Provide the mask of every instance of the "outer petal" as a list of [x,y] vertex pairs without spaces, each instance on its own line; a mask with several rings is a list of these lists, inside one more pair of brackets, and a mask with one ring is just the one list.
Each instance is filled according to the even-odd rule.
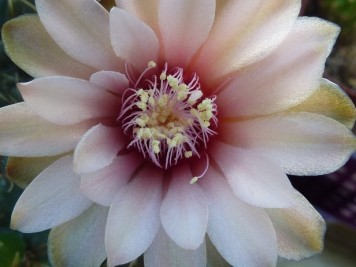
[[74,124],[87,119],[102,117],[114,117],[119,114],[121,99],[105,90],[101,87],[87,81],[68,77],[46,77],[39,78],[27,83],[19,84],[18,87],[26,103],[38,114],[42,117],[50,121],[58,124],[67,125]]
[[278,248],[278,254],[283,257],[288,259],[299,260],[321,252],[323,248],[323,239],[326,227],[323,219],[319,214],[312,206],[299,192],[295,191],[296,203],[294,207],[283,209],[268,209],[266,210],[270,216],[277,234]]
[[159,0],[116,0],[116,2],[117,6],[124,9],[132,14],[133,14],[148,25],[155,31],[157,35],[159,34],[158,25],[158,10]]
[[148,61],[153,61],[157,62],[159,49],[159,43],[157,38],[152,29],[137,18],[125,11],[117,8],[112,8],[110,15],[110,29],[112,46],[117,55],[133,65],[137,70],[141,71],[147,68]]
[[79,192],[80,177],[72,171],[72,156],[67,156],[60,159],[51,165],[36,177],[30,185],[25,190],[16,204],[11,219],[11,228],[25,233],[42,231],[56,226],[78,216],[86,209],[90,206],[92,202]]
[[337,85],[323,78],[318,89],[311,96],[304,101],[298,105],[286,111],[289,112],[307,112],[318,113],[336,120],[343,124],[351,130],[356,120],[356,111],[355,106],[352,101],[344,91]]
[[238,0],[234,1],[226,1],[222,8],[218,2],[219,8],[219,12],[216,18],[209,38],[202,50],[201,55],[196,65],[203,67],[202,71],[208,83],[219,77],[225,75],[259,60],[265,57],[273,51],[279,45],[289,32],[298,15],[300,7],[300,0],[293,0],[283,1],[273,0],[265,1],[261,0],[249,1]]
[[48,34],[42,25],[37,15],[24,15],[5,23],[2,30],[2,36],[5,48],[5,50],[11,59],[21,68],[33,77],[59,75],[76,77],[85,79],[89,77],[91,73],[96,71],[92,68],[87,66],[73,59],[64,52],[53,40]]
[[159,209],[161,202],[161,188],[163,173],[156,169],[151,169],[147,167],[138,174],[131,183],[118,192],[111,206],[108,219],[106,231],[106,248],[108,256],[108,266],[112,267],[117,265],[126,263],[135,259],[143,253],[150,245],[158,232],[160,224],[159,215]]
[[161,218],[163,227],[171,239],[179,246],[184,249],[197,249],[203,242],[206,231],[208,218],[208,203],[203,191],[201,189],[197,184],[191,185],[190,182],[193,176],[187,164],[180,167],[175,168],[172,175],[172,179],[167,193],[162,203],[161,210]]
[[58,156],[44,157],[12,157],[8,158],[6,166],[6,171],[7,177],[19,187],[24,188],[28,186],[33,180],[37,176],[46,168],[50,165],[55,161],[64,156],[62,155],[56,155]]
[[110,206],[116,194],[121,188],[127,184],[129,180],[132,176],[137,170],[139,166],[142,162],[142,160],[134,154],[118,156],[110,165],[103,169],[92,173],[82,175],[81,183],[80,188],[81,192],[91,199],[95,202],[105,206]]
[[210,168],[203,178],[199,181],[210,200],[210,204],[208,228],[208,234],[212,242],[223,257],[233,266],[247,266],[251,267],[270,266],[275,266],[277,259],[277,242],[275,233],[271,222],[264,210],[248,205],[236,198],[222,177]]
[[123,62],[118,58],[114,54],[111,46],[109,28],[109,14],[96,0],[78,0],[74,1],[70,0],[36,0],[36,8],[42,23],[48,32],[56,42],[67,54],[81,62],[100,70],[118,70],[123,69]]
[[90,78],[90,82],[91,82],[98,85],[115,94],[117,94],[122,95],[125,90],[129,87],[129,82],[124,74],[122,74],[118,72],[108,71],[101,71],[94,73]]
[[355,138],[352,134],[346,127],[332,119],[317,114],[309,113],[291,113],[286,115],[281,114],[249,120],[241,122],[220,123],[220,138],[226,142],[237,146],[247,148],[263,154],[273,160],[289,174],[300,175],[320,175],[334,171],[339,168],[345,163],[356,148],[356,143]]
[[161,229],[155,239],[144,255],[144,263],[146,267],[155,267],[159,266],[180,267],[184,266],[195,267],[206,267],[207,258],[206,251],[205,242],[199,246],[200,247],[194,250],[185,250],[175,244],[168,236],[162,228]]
[[122,128],[104,126],[103,124],[98,124],[85,133],[79,142],[74,152],[74,170],[78,173],[86,173],[96,171],[105,167],[109,165],[114,159],[117,155],[119,151],[123,148],[125,144],[125,140],[122,134]]
[[318,89],[324,68],[325,61],[331,50],[337,36],[340,30],[336,25],[317,18],[299,18],[290,33],[281,45],[269,56],[263,60],[247,68],[236,76],[231,82],[219,95],[217,102],[219,109],[220,116],[227,117],[237,117],[252,116],[272,113],[286,109],[301,102],[307,98]]
[[27,156],[35,157],[56,155],[70,151],[74,149],[81,136],[92,126],[92,122],[88,121],[79,124],[68,126],[62,126],[51,123],[36,115],[24,102],[4,107],[0,109],[0,154],[10,156],[20,157]]
[[105,245],[104,243],[106,220],[107,222],[108,209],[97,205],[93,205],[81,214],[81,215],[74,219],[51,230],[48,242],[48,250],[51,263],[55,266],[78,267],[99,267],[106,257]]
[[159,10],[159,25],[162,36],[163,46],[165,54],[165,59],[174,66],[179,66],[184,67],[191,59],[194,54],[207,38],[214,20],[215,12],[215,0],[182,0],[178,1],[174,0],[166,0],[160,1]]
[[212,148],[212,155],[216,160],[221,170],[224,174],[237,197],[251,205],[268,208],[279,208],[291,206],[294,201],[294,190],[283,170],[271,160],[251,151],[234,147],[217,141]]

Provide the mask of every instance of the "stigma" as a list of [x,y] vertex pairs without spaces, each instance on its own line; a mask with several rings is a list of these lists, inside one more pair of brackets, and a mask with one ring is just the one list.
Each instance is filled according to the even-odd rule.
[[124,92],[121,112],[119,118],[121,121],[124,132],[132,138],[127,148],[136,148],[145,158],[149,158],[156,166],[166,169],[176,164],[182,159],[194,157],[200,157],[203,152],[207,147],[210,137],[217,133],[213,130],[217,127],[217,106],[215,102],[216,97],[205,97],[200,85],[198,75],[194,73],[188,76],[184,72],[183,68],[177,67],[169,69],[167,64],[160,70],[156,70],[159,68],[155,62],[150,61],[145,71],[136,79],[129,77],[132,88],[129,88]]

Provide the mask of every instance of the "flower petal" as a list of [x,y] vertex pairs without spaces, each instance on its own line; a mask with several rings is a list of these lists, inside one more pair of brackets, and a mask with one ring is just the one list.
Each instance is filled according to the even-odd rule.
[[121,99],[105,90],[101,87],[87,81],[74,78],[62,77],[47,77],[39,78],[27,83],[17,84],[25,101],[31,108],[35,112],[45,119],[57,124],[67,125],[74,124],[87,119],[102,117],[114,117],[119,114]]
[[215,0],[182,0],[178,1],[174,0],[166,0],[160,2],[159,9],[159,25],[162,38],[166,61],[175,66],[184,67],[191,59],[194,54],[204,42],[207,38],[214,20],[215,12]]
[[312,113],[298,113],[280,114],[239,122],[220,123],[220,138],[226,142],[241,147],[250,149],[262,154],[271,159],[284,169],[287,174],[302,175],[319,175],[328,173],[334,171],[339,168],[345,163],[356,148],[356,140],[352,133],[344,126],[336,121],[321,115]]
[[146,167],[134,178],[134,180],[118,192],[111,206],[108,218],[105,241],[108,257],[108,266],[112,267],[117,265],[126,263],[135,259],[139,256],[149,247],[159,230],[160,223],[159,216],[159,209],[161,202],[161,190],[163,173],[157,169]]
[[0,154],[9,156],[20,157],[32,157],[51,156],[60,154],[74,150],[75,146],[85,132],[92,126],[92,122],[88,121],[79,124],[68,126],[64,126],[53,124],[40,117],[31,110],[24,102],[19,103],[4,107],[0,109]]
[[217,141],[212,148],[212,155],[217,162],[222,172],[227,179],[234,193],[242,200],[251,205],[267,208],[279,208],[291,206],[294,200],[294,190],[283,170],[271,160],[262,156],[252,151],[234,147]]
[[36,0],[36,8],[42,23],[48,32],[55,41],[67,54],[81,62],[100,70],[124,70],[124,66],[123,61],[115,56],[111,46],[109,28],[109,14],[96,0],[78,0],[74,1],[70,0]]
[[333,45],[340,30],[336,25],[317,18],[306,18],[304,17],[297,20],[290,33],[280,46],[269,56],[263,60],[245,69],[243,72],[239,73],[223,91],[219,93],[217,100],[220,116],[227,117],[240,117],[274,113],[278,111],[284,110],[305,100],[318,89],[324,68],[325,60],[330,53]]
[[121,128],[105,126],[101,124],[98,124],[85,133],[79,142],[75,149],[74,154],[74,171],[81,174],[96,171],[105,167],[109,165],[114,159],[117,155],[119,151],[124,147],[125,143]]
[[314,208],[299,192],[295,191],[296,203],[294,207],[283,209],[266,209],[272,221],[277,235],[278,251],[279,256],[289,259],[298,260],[311,256],[322,251],[323,247],[323,239],[326,228],[324,220]]
[[9,21],[3,25],[2,34],[5,50],[11,59],[22,69],[30,75],[35,77],[59,75],[68,76],[86,79],[90,77],[91,74],[96,70],[75,60],[66,54],[53,40],[48,34],[39,20],[38,16],[34,15],[25,15]]
[[158,34],[159,33],[158,26],[158,10],[159,0],[115,0],[118,7],[123,9],[133,14],[137,17],[142,21],[148,25]]
[[48,251],[50,260],[53,266],[79,267],[100,266],[106,257],[105,245],[104,241],[106,221],[107,221],[108,209],[94,204],[80,215],[76,218],[52,229],[49,235],[48,246]]
[[304,101],[298,105],[287,110],[286,112],[308,112],[317,113],[331,118],[338,121],[343,124],[351,130],[354,125],[356,118],[356,111],[355,106],[352,101],[344,91],[337,85],[323,78],[318,89],[311,96]]
[[18,186],[22,188],[26,188],[33,180],[41,172],[50,165],[63,156],[64,155],[56,155],[58,156],[44,157],[12,157],[8,158],[6,165],[6,170],[7,178]]
[[196,249],[203,243],[206,231],[208,218],[208,203],[203,191],[201,189],[197,184],[191,185],[190,182],[193,176],[187,164],[174,169],[168,191],[162,203],[161,210],[161,215],[162,225],[170,238],[179,246],[184,249]]
[[93,203],[79,192],[80,181],[80,177],[72,171],[72,156],[65,156],[55,162],[37,176],[29,186],[25,190],[15,205],[11,220],[11,228],[26,233],[42,231],[56,226],[78,216]]
[[114,197],[119,190],[128,183],[129,180],[132,176],[137,170],[142,161],[136,154],[125,155],[119,156],[108,166],[98,171],[91,173],[82,175],[80,189],[82,193],[95,202],[102,205],[106,206],[110,206]]
[[298,15],[300,7],[300,0],[285,1],[273,0],[266,1],[260,0],[256,1],[225,1],[224,7],[219,7],[219,12],[215,20],[211,33],[200,54],[201,56],[196,65],[203,66],[202,72],[207,79],[207,84],[218,77],[225,75],[264,58],[274,50],[279,45],[289,32]]
[[117,8],[112,8],[110,12],[110,29],[112,46],[117,55],[133,65],[137,70],[142,71],[147,68],[148,61],[153,61],[157,62],[159,49],[159,43],[155,34],[151,28],[128,12]]
[[263,209],[257,208],[246,204],[235,197],[222,176],[210,168],[203,178],[198,181],[201,185],[209,198],[210,202],[208,229],[208,234],[212,242],[223,257],[233,266],[247,266],[251,267],[270,266],[275,266],[277,259],[277,242],[275,233],[271,221]]
[[98,85],[115,94],[117,94],[122,95],[125,90],[129,87],[129,82],[124,74],[118,73],[120,72],[106,71],[101,71],[94,73],[90,78],[90,82]]
[[180,267],[184,266],[197,267],[206,267],[207,258],[206,251],[205,242],[198,247],[197,249],[193,250],[185,250],[175,244],[168,236],[165,231],[161,228],[153,242],[145,253],[144,256],[144,263],[146,267],[155,267],[159,266]]

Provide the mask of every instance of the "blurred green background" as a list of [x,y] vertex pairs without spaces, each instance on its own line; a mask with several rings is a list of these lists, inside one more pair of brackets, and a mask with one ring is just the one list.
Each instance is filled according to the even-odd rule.
[[[321,17],[336,23],[342,27],[342,31],[332,54],[328,60],[325,75],[329,79],[338,83],[351,97],[355,102],[356,96],[356,0],[307,0],[303,2],[302,14]],[[34,234],[23,234],[9,229],[11,212],[22,190],[7,179],[5,170],[6,158],[0,155],[0,267],[32,267],[49,266],[46,250],[46,244],[48,231]],[[326,240],[325,252],[320,256],[309,259],[299,263],[283,261],[278,262],[280,267],[289,266],[348,267],[356,266],[356,237],[354,228],[342,225],[342,223],[338,222],[329,225]],[[14,65],[6,55],[3,49],[2,38],[0,44],[0,107],[21,101],[21,97],[16,87],[16,83],[31,80],[29,76]],[[32,0],[0,0],[0,27],[7,21],[22,14],[35,12],[35,6]],[[114,0],[102,0],[103,4],[108,8],[113,4]],[[140,260],[137,265],[143,265]]]

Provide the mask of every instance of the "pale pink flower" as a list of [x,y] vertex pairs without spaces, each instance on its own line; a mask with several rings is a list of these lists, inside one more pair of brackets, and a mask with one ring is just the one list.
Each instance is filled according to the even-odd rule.
[[[127,263],[144,254],[145,266],[202,266],[220,264],[216,251],[233,266],[275,266],[278,256],[298,260],[320,252],[323,246],[324,221],[304,197],[293,189],[286,175],[318,175],[332,172],[344,164],[355,148],[355,139],[350,130],[355,118],[354,106],[338,86],[322,78],[325,62],[339,32],[338,26],[317,18],[298,17],[301,1],[189,0],[119,0],[109,13],[95,0],[36,0],[38,15],[23,16],[9,22],[2,28],[6,51],[14,62],[35,78],[32,82],[18,84],[24,102],[0,109],[0,154],[18,158],[10,158],[8,168],[19,184],[28,185],[14,208],[11,227],[23,232],[35,232],[52,228],[49,238],[49,255],[54,266],[99,266],[107,257],[109,266]],[[31,173],[47,166],[32,182]]]

